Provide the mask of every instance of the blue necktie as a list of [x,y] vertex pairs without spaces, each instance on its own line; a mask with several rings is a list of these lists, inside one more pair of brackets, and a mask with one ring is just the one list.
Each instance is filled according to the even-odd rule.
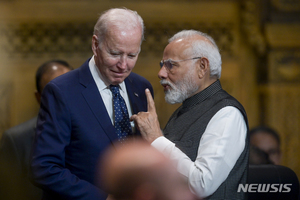
[[132,131],[129,119],[128,111],[124,100],[121,95],[119,91],[119,86],[117,85],[110,85],[110,89],[113,95],[113,96],[114,118],[115,122],[114,124],[119,141],[121,142],[125,141],[127,136],[131,134]]

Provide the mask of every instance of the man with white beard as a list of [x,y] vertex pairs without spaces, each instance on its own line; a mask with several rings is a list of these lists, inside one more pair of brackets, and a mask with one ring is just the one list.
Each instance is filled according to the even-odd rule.
[[186,178],[191,191],[201,198],[212,199],[244,199],[246,194],[237,192],[238,185],[246,183],[248,167],[249,146],[248,133],[248,125],[246,113],[242,105],[234,98],[222,89],[219,79],[221,75],[221,57],[217,46],[212,38],[206,34],[195,30],[185,30],[176,34],[171,38],[163,53],[163,59],[160,63],[161,68],[158,74],[165,92],[165,101],[171,104],[178,103],[183,103],[172,115],[163,131],[161,131],[156,112],[154,102],[148,89],[146,91],[148,106],[148,112],[141,112],[131,117],[141,132],[142,136],[156,148],[163,153],[173,161],[178,171]]

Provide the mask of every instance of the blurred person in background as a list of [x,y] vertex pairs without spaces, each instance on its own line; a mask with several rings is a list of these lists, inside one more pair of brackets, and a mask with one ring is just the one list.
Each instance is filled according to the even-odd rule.
[[279,134],[272,128],[267,126],[259,126],[254,128],[249,131],[250,139],[250,144],[266,153],[268,155],[269,159],[273,164],[278,165],[281,163],[281,159],[280,138]]
[[249,160],[249,164],[252,165],[258,165],[271,164],[275,164],[269,159],[269,155],[267,153],[260,149],[255,146],[251,145],[250,144]]
[[[18,199],[41,200],[42,190],[31,183],[29,178],[30,160],[31,147],[32,147],[36,124],[37,120],[37,116],[23,123],[13,127],[4,132],[0,142],[0,162],[3,170],[7,172],[1,177],[6,177],[6,183],[1,183],[5,186],[0,189],[6,188],[5,190],[0,192],[0,196],[5,194],[7,199],[10,196],[20,195]],[[51,60],[44,63],[37,69],[35,79],[36,86],[35,97],[38,103],[40,104],[42,91],[48,82],[57,77],[72,70],[72,68],[65,60]],[[17,192],[21,190],[21,195]]]
[[125,145],[118,144],[115,148],[110,148],[106,153],[102,162],[100,162],[102,165],[100,173],[103,178],[103,186],[110,195],[108,199],[111,200],[194,200],[196,199],[189,189],[187,184],[182,176],[176,170],[172,162],[161,153],[143,140],[134,140],[136,141],[131,141]]

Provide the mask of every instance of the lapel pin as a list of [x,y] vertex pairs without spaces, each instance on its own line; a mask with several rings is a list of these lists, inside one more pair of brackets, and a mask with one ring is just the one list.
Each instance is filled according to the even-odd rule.
[[133,94],[138,97],[140,96],[136,93]]

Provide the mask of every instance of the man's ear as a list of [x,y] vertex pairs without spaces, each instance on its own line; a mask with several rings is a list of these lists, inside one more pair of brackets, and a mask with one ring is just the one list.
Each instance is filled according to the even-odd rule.
[[35,97],[38,103],[40,104],[41,100],[41,93],[39,93],[36,89],[35,93]]
[[204,78],[207,73],[209,73],[209,60],[206,58],[204,57],[198,60],[200,61],[197,62],[198,66],[197,64],[198,69],[197,72],[198,70],[198,75],[199,79],[200,79]]
[[97,56],[97,52],[96,49],[98,48],[99,44],[98,37],[95,35],[93,35],[92,40],[92,49],[94,56]]

